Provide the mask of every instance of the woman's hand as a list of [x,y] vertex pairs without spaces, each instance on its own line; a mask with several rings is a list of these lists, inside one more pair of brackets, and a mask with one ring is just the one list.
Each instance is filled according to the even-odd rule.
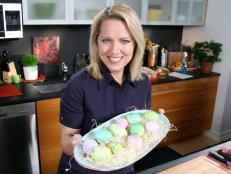
[[73,146],[73,148],[78,144],[80,143],[82,136],[79,134],[74,134],[71,138],[71,142]]
[[158,111],[160,114],[164,114],[165,113],[165,109],[161,108],[159,108]]
[[63,125],[61,125],[61,146],[65,154],[72,156],[73,156],[73,151],[75,146],[80,143],[82,137],[80,133],[81,133],[81,129],[75,129],[67,127]]

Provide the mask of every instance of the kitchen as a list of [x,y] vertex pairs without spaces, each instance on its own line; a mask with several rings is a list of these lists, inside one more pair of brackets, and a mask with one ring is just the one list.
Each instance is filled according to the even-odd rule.
[[[214,139],[218,141],[222,141],[230,138],[230,128],[229,121],[230,123],[229,110],[231,101],[230,100],[230,86],[231,81],[230,76],[230,60],[228,59],[229,47],[230,43],[228,41],[230,28],[230,24],[226,22],[228,19],[228,9],[230,2],[224,0],[217,2],[214,0],[210,0],[207,7],[207,14],[205,24],[204,26],[187,26],[151,25],[144,26],[145,32],[149,35],[152,40],[163,45],[168,45],[173,42],[181,42],[188,45],[192,44],[196,41],[201,41],[214,39],[220,41],[224,46],[221,56],[223,60],[219,63],[214,65],[214,72],[220,73],[216,101],[211,130],[207,134]],[[8,55],[17,62],[19,55],[27,54],[32,52],[31,47],[31,37],[41,35],[60,35],[60,59],[66,63],[68,67],[69,73],[73,72],[73,60],[77,52],[78,53],[88,53],[89,25],[56,25],[23,25],[24,35],[23,39],[0,40],[0,46],[1,50],[8,50],[10,54]],[[14,97],[7,101],[3,98],[1,103],[11,104],[15,104]],[[46,99],[46,95],[41,95],[39,99]],[[59,96],[56,94],[51,94],[54,98]],[[36,90],[30,93],[39,94]],[[22,102],[27,100],[23,99]],[[30,90],[30,88],[25,90]]]

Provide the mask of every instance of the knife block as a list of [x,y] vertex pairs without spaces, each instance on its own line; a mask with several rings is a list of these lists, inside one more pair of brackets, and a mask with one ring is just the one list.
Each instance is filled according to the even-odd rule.
[[17,74],[17,73],[14,62],[9,62],[11,63],[7,63],[9,68],[9,72],[7,71],[3,71],[3,81],[7,83],[11,83],[13,81],[11,80],[12,76],[18,75]]
[[9,71],[11,74],[11,76],[17,75],[17,73],[14,62],[13,61],[9,63],[8,62]]

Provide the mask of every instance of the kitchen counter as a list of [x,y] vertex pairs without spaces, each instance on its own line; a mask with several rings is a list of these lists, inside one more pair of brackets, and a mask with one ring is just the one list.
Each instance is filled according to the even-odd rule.
[[229,140],[230,141],[220,143],[216,145],[205,149],[185,156],[181,158],[179,158],[175,160],[165,163],[143,171],[138,172],[135,174],[155,174],[159,172],[163,171],[174,166],[181,164],[185,162],[196,158],[200,156],[205,156],[207,155],[209,151],[215,151],[222,147],[224,147],[228,149],[231,149],[231,141]]
[[[65,80],[61,77],[48,77],[44,82],[32,83],[20,83],[16,84],[16,87],[21,90],[21,91],[23,94],[19,96],[8,97],[4,97],[0,98],[0,106],[29,102],[40,100],[47,99],[57,98],[60,97],[60,92],[48,93],[39,93],[39,91],[32,85],[35,84],[43,84],[56,83],[65,82],[68,80]],[[186,79],[183,80],[178,78],[167,76],[167,77],[163,79],[159,79],[157,83],[153,84],[159,84],[173,82],[188,80],[193,79],[210,77],[214,76],[218,76],[221,74],[217,73],[214,72],[209,74],[195,73],[188,73],[194,77]],[[71,78],[70,77],[70,75],[69,75],[67,79]]]
[[[60,92],[46,93],[40,93],[33,85],[45,84],[65,82],[71,77],[69,75],[66,80],[61,77],[53,77],[45,78],[47,79],[43,82],[27,83],[19,83],[14,85],[24,94],[18,96],[8,97],[0,97],[0,106],[16,104],[22,103],[31,102],[39,100],[56,98],[60,97]],[[8,84],[4,84],[2,85],[6,85]]]

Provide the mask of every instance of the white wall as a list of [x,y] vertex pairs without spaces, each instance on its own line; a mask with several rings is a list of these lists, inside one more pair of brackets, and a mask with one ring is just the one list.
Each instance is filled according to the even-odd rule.
[[231,0],[208,0],[207,12],[205,25],[201,27],[184,27],[183,31],[182,42],[188,45],[193,45],[195,41],[203,41],[207,40],[208,41],[214,39],[214,40],[223,44],[223,51],[220,56],[222,60],[221,62],[214,65],[213,71],[221,73],[219,82],[217,95],[212,125],[211,130],[207,132],[207,135],[214,139],[220,141],[225,140],[231,138],[231,21]]

